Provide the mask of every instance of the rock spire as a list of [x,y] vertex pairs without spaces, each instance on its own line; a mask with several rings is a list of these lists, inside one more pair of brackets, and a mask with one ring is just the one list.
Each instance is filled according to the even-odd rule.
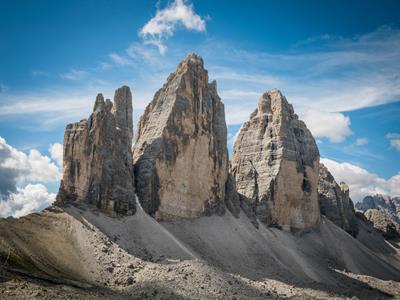
[[133,130],[132,122],[132,97],[129,87],[123,86],[115,91],[114,101],[105,100],[102,94],[97,95],[92,113],[89,119],[84,119],[79,122],[67,125],[64,137],[63,162],[63,175],[56,203],[60,204],[73,203],[84,203],[95,206],[104,211],[126,215],[133,214],[135,210],[134,179],[131,151]]

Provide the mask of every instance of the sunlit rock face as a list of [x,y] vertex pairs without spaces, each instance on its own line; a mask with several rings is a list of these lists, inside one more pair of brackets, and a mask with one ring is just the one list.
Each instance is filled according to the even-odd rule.
[[273,90],[263,94],[259,100],[257,108],[251,115],[249,120],[242,127],[234,145],[232,161],[232,171],[234,175],[237,189],[243,201],[249,202],[260,221],[268,225],[281,227],[287,230],[300,230],[312,227],[320,221],[320,214],[317,190],[318,186],[319,152],[313,137],[305,125],[294,112],[293,108],[279,90]]
[[91,116],[78,122],[67,125],[64,137],[63,162],[63,176],[56,203],[60,204],[75,203],[85,203],[96,207],[112,214],[116,213],[126,215],[135,213],[133,162],[131,153],[133,129],[132,122],[132,97],[129,87],[124,86],[116,90],[113,103],[108,98],[105,102],[102,94],[98,94]]
[[340,186],[326,167],[322,164],[320,164],[318,187],[319,199],[320,203],[321,213],[337,225],[352,235],[357,236],[358,231],[357,218],[355,214],[354,206],[349,194],[349,188],[347,184],[341,181]]
[[216,82],[208,83],[208,73],[204,68],[202,57],[190,53],[178,66],[175,72],[171,74],[162,88],[155,95],[140,120],[133,152],[137,194],[143,208],[158,219],[193,218],[214,213],[222,213],[224,209],[225,186],[228,178],[227,133],[225,119],[224,106],[217,93]]

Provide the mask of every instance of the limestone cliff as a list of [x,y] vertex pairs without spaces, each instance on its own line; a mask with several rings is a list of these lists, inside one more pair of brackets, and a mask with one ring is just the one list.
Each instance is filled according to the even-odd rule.
[[135,212],[133,165],[131,152],[133,129],[132,122],[132,97],[129,87],[124,86],[116,90],[113,103],[108,98],[105,102],[102,94],[97,95],[93,111],[88,120],[84,119],[77,123],[67,125],[64,137],[63,162],[63,175],[56,203],[60,204],[71,203],[87,203],[110,213],[131,214]]
[[326,167],[322,164],[320,164],[319,174],[318,189],[321,213],[337,225],[355,237],[358,232],[357,219],[355,212],[353,203],[349,196],[349,186],[342,181],[339,185]]
[[217,93],[216,82],[208,83],[208,73],[204,68],[202,58],[194,54],[190,54],[178,66],[175,72],[171,74],[162,88],[158,91],[140,119],[133,154],[137,193],[142,206],[146,211],[159,219],[192,218],[216,212],[223,212],[224,208],[225,187],[228,176],[227,137],[227,131],[224,112],[224,106]]
[[233,149],[232,168],[237,188],[242,200],[250,202],[259,220],[269,225],[274,225],[289,229],[304,229],[312,227],[320,221],[320,215],[317,190],[319,163],[319,152],[314,139],[304,123],[299,120],[292,107],[278,89],[263,94],[258,103],[258,108],[250,115],[250,120],[245,123],[241,129]]

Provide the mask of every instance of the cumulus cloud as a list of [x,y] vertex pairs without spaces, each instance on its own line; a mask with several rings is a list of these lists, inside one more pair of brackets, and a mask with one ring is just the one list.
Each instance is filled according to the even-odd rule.
[[63,145],[59,143],[54,143],[56,144],[51,144],[49,148],[49,152],[52,160],[54,160],[60,166],[62,166],[63,160]]
[[17,188],[16,192],[10,194],[7,200],[0,201],[0,217],[20,217],[28,214],[34,212],[40,211],[47,207],[53,203],[56,195],[53,193],[49,193],[44,185],[40,184],[29,184],[24,188]]
[[305,112],[300,114],[307,126],[315,137],[326,137],[332,142],[341,142],[348,136],[352,134],[350,127],[350,119],[346,116],[341,113],[335,112],[325,112],[309,110]]
[[367,138],[357,138],[355,144],[358,146],[360,146],[368,144],[368,142],[369,142]]
[[391,147],[392,147],[398,151],[400,151],[400,134],[394,133],[388,133],[387,135],[386,133],[386,138],[389,139]]
[[160,53],[164,54],[166,50],[166,47],[163,42],[166,39],[172,37],[178,26],[180,26],[188,30],[192,30],[200,32],[206,30],[205,21],[199,15],[194,12],[193,5],[184,0],[175,0],[162,10],[158,9],[155,16],[148,21],[139,32],[139,34],[147,44],[152,44],[158,47]]
[[0,137],[0,194],[1,198],[5,198],[11,193],[16,192],[18,183],[29,182],[54,182],[60,180],[60,170],[56,165],[49,157],[41,155],[39,151],[33,149],[27,154],[16,149],[6,143],[6,140]]
[[321,158],[321,162],[326,166],[335,178],[337,182],[344,181],[349,185],[351,198],[356,202],[361,201],[365,196],[373,194],[387,194],[393,196],[400,195],[400,172],[387,180],[379,176],[351,163],[343,162],[342,163],[326,158]]

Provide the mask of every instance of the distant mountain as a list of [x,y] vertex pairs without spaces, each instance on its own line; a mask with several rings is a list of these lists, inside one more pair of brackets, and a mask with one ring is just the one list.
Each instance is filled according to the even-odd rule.
[[[274,89],[262,95],[255,110],[242,128],[235,143],[232,161],[227,160],[227,132],[223,102],[218,96],[216,82],[210,82],[202,58],[191,53],[178,66],[147,107],[137,129],[136,141],[133,146],[132,93],[126,85],[117,90],[113,101],[97,96],[92,115],[87,119],[67,126],[64,141],[63,177],[56,203],[46,210],[17,219],[0,219],[0,299],[288,299],[330,299],[334,298],[381,299],[400,295],[400,253],[394,239],[389,244],[380,232],[372,228],[367,216],[362,215],[366,222],[356,219],[347,184],[337,184],[327,169],[319,164],[319,150],[311,133],[295,113],[292,106],[279,90]],[[393,218],[398,217],[398,207],[392,199],[376,200],[365,201],[393,213]],[[392,227],[387,227],[386,218],[379,211],[374,225],[383,224],[383,230],[390,235]],[[376,218],[372,211],[371,220]]]
[[387,195],[378,194],[371,196],[367,196],[360,202],[356,203],[355,208],[365,213],[369,209],[375,209],[379,210],[383,212],[391,218],[395,223],[400,223],[400,197],[391,197]]

